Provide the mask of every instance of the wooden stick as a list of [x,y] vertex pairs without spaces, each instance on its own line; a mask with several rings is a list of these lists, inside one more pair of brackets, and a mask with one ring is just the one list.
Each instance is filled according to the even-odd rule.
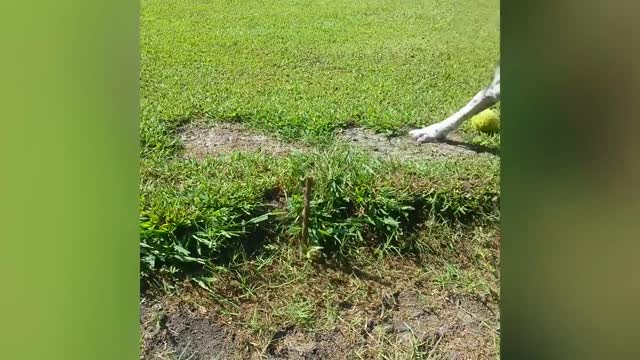
[[311,195],[311,191],[313,180],[311,177],[307,177],[305,181],[304,190],[304,206],[302,216],[302,232],[301,244],[304,248],[308,245],[309,231],[310,203]]

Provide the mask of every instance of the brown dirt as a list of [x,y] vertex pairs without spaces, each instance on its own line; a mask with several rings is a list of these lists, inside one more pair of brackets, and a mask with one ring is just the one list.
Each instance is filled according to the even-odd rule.
[[[411,289],[406,289],[383,298],[366,312],[370,318],[362,329],[354,329],[346,324],[324,331],[307,331],[291,326],[282,327],[271,338],[271,342],[261,351],[255,351],[241,326],[236,326],[213,320],[212,315],[205,313],[189,313],[183,310],[166,310],[167,306],[157,306],[142,305],[142,359],[244,359],[255,358],[300,360],[305,359],[376,359],[383,354],[392,355],[400,359],[427,358],[430,353],[432,357],[444,359],[492,359],[498,356],[499,320],[497,305],[486,305],[470,297],[452,296],[425,296]],[[350,308],[348,312],[356,312],[363,309]],[[411,354],[415,349],[421,356]]]
[[469,144],[462,142],[460,137],[455,134],[451,134],[447,140],[439,142],[424,143],[420,144],[415,141],[409,136],[388,137],[363,128],[353,127],[341,131],[338,135],[338,139],[359,148],[370,152],[381,157],[394,159],[402,161],[428,159],[436,157],[484,156],[495,156],[497,152],[495,150],[476,145]]
[[261,152],[273,155],[286,155],[293,151],[301,150],[302,147],[281,141],[275,138],[244,127],[238,124],[228,123],[220,123],[208,125],[200,121],[196,121],[183,127],[178,130],[178,135],[185,148],[185,155],[188,157],[199,158],[240,151],[244,151]]
[[229,329],[217,324],[200,312],[189,311],[183,306],[175,306],[175,301],[156,301],[150,304],[143,300],[141,304],[141,359],[189,359],[193,360],[206,359],[227,359],[238,358],[238,344],[234,333]]
[[339,354],[349,353],[350,345],[343,334],[337,329],[332,331],[328,331],[313,333],[302,331],[291,327],[283,329],[267,348],[265,356],[268,359],[301,359],[334,359]]
[[[359,337],[349,333],[352,329],[338,327],[331,331],[314,334],[310,334],[295,330],[285,333],[278,341],[271,345],[269,354],[271,359],[333,359],[380,358],[382,354],[398,356],[403,359],[416,358],[426,358],[429,353],[445,359],[490,359],[496,357],[498,332],[497,325],[497,318],[493,310],[469,298],[422,297],[411,290],[404,290],[381,300],[379,305],[368,315],[372,317],[366,324]],[[424,356],[412,354],[413,348]]]
[[[196,121],[178,129],[178,135],[185,148],[185,156],[193,158],[200,158],[235,152],[260,152],[280,156],[285,156],[295,151],[302,151],[309,150],[305,146],[282,141],[274,137],[246,128],[239,124],[227,123],[207,124],[203,121]],[[353,127],[339,131],[337,135],[337,140],[384,158],[404,161],[429,159],[437,157],[486,156],[496,156],[496,151],[476,145],[467,144],[463,142],[453,133],[447,141],[419,144],[408,136],[388,137],[363,128]]]
[[[237,305],[226,307],[208,293],[192,288],[176,296],[161,296],[141,302],[142,359],[360,359],[377,359],[385,357],[392,359],[494,359],[499,357],[499,299],[488,295],[451,288],[444,289],[434,280],[438,273],[437,268],[403,258],[374,264],[362,269],[344,269],[321,265],[306,265],[297,261],[271,264],[260,270],[260,276],[246,277],[247,281],[258,286],[254,297],[244,298],[231,274],[229,279],[219,278],[216,292],[227,301],[232,301]],[[310,300],[315,303],[314,322],[310,326],[298,325],[290,319],[279,317],[277,312],[295,299]],[[295,267],[301,276],[296,280],[278,279],[278,274],[284,271],[283,266]],[[265,325],[259,334],[251,324],[252,318]],[[334,321],[322,316],[330,308],[337,311]],[[238,272],[250,271],[252,265],[248,264]],[[177,357],[184,350],[185,357]]]
[[[477,227],[465,236],[453,239],[445,245],[442,238],[429,232],[419,235],[430,249],[421,256],[390,256],[377,260],[368,255],[359,260],[355,258],[346,263],[326,261],[311,262],[297,255],[297,251],[286,244],[268,251],[258,270],[253,260],[233,265],[232,271],[215,272],[214,292],[210,293],[191,283],[178,284],[173,295],[162,295],[161,291],[147,292],[141,303],[141,359],[453,359],[495,359],[499,357],[500,314],[499,309],[499,231]],[[296,309],[306,309],[311,321],[301,320]],[[451,276],[451,265],[460,271]],[[253,289],[247,292],[247,284]]]
[[495,357],[497,348],[498,327],[497,308],[485,305],[470,297],[452,296],[434,297],[424,300],[416,293],[408,291],[399,294],[395,305],[396,309],[391,316],[391,330],[400,341],[410,341],[413,336],[418,339],[435,353],[447,359],[464,359],[468,358],[485,359]]

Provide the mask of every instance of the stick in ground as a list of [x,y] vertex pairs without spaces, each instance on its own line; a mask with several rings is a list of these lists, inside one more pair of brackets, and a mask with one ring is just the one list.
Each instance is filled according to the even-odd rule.
[[308,245],[309,231],[310,201],[311,197],[311,191],[313,180],[310,176],[305,179],[304,192],[304,206],[302,216],[302,232],[301,244],[304,248]]

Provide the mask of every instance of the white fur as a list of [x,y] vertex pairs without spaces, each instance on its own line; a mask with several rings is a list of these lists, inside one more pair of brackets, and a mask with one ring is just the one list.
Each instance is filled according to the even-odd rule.
[[488,108],[496,103],[500,100],[500,67],[497,65],[492,82],[485,88],[479,92],[461,109],[446,119],[438,123],[420,129],[416,129],[409,132],[412,137],[419,142],[425,142],[444,139],[448,134],[456,129],[465,121],[474,115]]

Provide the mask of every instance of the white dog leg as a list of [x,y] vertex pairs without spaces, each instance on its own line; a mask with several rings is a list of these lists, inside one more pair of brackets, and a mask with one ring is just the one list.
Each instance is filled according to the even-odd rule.
[[499,65],[496,69],[494,77],[490,85],[475,95],[470,102],[454,114],[441,122],[431,125],[427,127],[410,131],[410,135],[419,142],[424,142],[443,139],[451,132],[456,129],[465,121],[471,117],[497,103],[500,99],[500,69]]

